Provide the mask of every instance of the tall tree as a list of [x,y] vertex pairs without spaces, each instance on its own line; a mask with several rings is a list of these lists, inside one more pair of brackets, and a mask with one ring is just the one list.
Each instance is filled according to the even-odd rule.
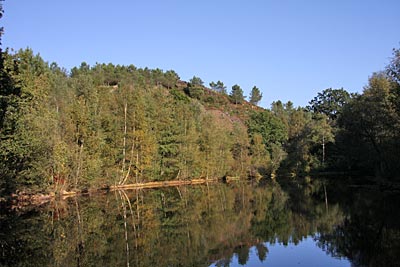
[[203,86],[204,83],[200,77],[194,76],[189,80],[191,81],[189,81],[192,86]]
[[391,60],[389,65],[387,66],[386,70],[389,76],[400,86],[400,49],[393,49],[393,56]]
[[193,76],[192,80],[191,78],[187,86],[184,90],[186,94],[192,98],[201,99],[204,93],[203,85],[203,81],[199,77]]
[[226,85],[225,87],[224,83],[219,80],[215,83],[216,82],[212,82],[209,84],[211,88],[212,89],[217,92],[224,94],[227,94],[226,89]]
[[[1,3],[5,0],[0,0],[0,20],[3,16],[4,12],[3,6],[3,3]],[[1,48],[2,43],[1,39],[4,31],[4,28],[2,27],[0,27],[0,52],[2,51]]]
[[270,150],[270,146],[272,143],[280,145],[287,139],[287,130],[285,125],[275,116],[268,110],[261,112],[252,112],[250,119],[247,124],[248,126],[248,131],[251,138],[253,134],[257,133],[261,135],[263,139],[263,143],[265,144],[266,148]]
[[223,130],[223,126],[221,123],[217,123],[214,117],[207,115],[203,117],[201,123],[203,125],[200,130],[200,135],[198,141],[200,148],[202,160],[202,166],[201,171],[203,176],[207,178],[214,177],[221,177],[225,175],[229,170],[233,164],[232,154],[230,150],[232,146],[230,143],[230,136],[227,132]]
[[[9,76],[7,74],[4,68],[4,54],[2,48],[2,43],[3,27],[0,27],[0,132],[3,127],[3,123],[4,117],[6,113],[7,105],[8,105],[7,96],[12,90],[11,80]],[[3,16],[3,12],[4,13],[2,0],[0,0],[0,20]]]
[[262,138],[262,142],[266,151],[269,153],[269,158],[271,159],[271,163],[268,169],[270,173],[274,173],[278,168],[281,162],[284,158],[286,154],[283,149],[283,144],[287,139],[287,129],[285,124],[276,116],[269,110],[266,110],[262,112],[253,112],[251,115],[249,120],[247,121],[248,133],[251,139],[252,144],[260,146],[260,137]]
[[397,111],[398,114],[400,114],[400,49],[393,49],[393,56],[391,60],[389,65],[387,66],[386,71],[390,78],[394,83],[395,87],[394,85],[391,93],[392,95],[391,101],[393,102],[394,107]]
[[170,89],[175,86],[176,82],[181,78],[179,76],[175,71],[171,70],[167,70],[164,75],[165,79],[164,80],[163,85],[169,89]]
[[243,102],[245,98],[243,94],[243,91],[239,85],[236,84],[232,86],[232,89],[230,95],[231,99],[234,104],[239,104]]
[[307,109],[315,113],[321,113],[327,115],[331,121],[335,121],[340,114],[344,105],[350,101],[351,95],[347,91],[342,88],[340,89],[336,89],[328,88],[319,93],[314,99],[309,102],[310,106],[307,106]]
[[321,162],[322,160],[322,165],[324,165],[326,160],[326,147],[327,143],[332,142],[334,141],[334,137],[332,128],[328,122],[326,115],[320,114],[319,115],[311,121],[314,122],[308,126],[312,129],[310,129],[311,136],[311,141],[316,145],[321,147],[322,151]]
[[365,88],[362,94],[358,96],[345,107],[342,115],[339,119],[339,123],[343,130],[341,137],[345,139],[344,149],[343,153],[352,165],[365,170],[375,171],[378,175],[392,175],[398,173],[399,169],[398,161],[400,148],[399,136],[400,128],[400,117],[396,108],[399,98],[395,93],[396,84],[388,77],[383,73],[375,73],[369,80],[369,84]]
[[43,103],[49,103],[49,85],[48,68],[46,64],[39,55],[34,56],[31,49],[21,50],[14,54],[3,53],[4,59],[4,71],[11,82],[12,86],[3,88],[5,90],[1,92],[2,105],[6,106],[2,118],[2,127],[0,130],[0,172],[0,176],[8,178],[7,187],[12,190],[12,186],[20,186],[21,188],[42,188],[47,181],[48,175],[47,171],[51,154],[51,146],[49,143],[49,131],[53,126],[51,123],[54,114],[49,111],[48,106]]
[[250,98],[250,103],[254,104],[252,105],[257,105],[262,98],[262,93],[261,93],[259,88],[255,86],[254,86],[251,91]]

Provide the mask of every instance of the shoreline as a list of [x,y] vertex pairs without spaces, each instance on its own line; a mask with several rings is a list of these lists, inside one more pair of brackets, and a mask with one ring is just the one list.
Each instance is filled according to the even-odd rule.
[[60,193],[51,192],[48,194],[39,193],[33,194],[22,193],[20,194],[12,194],[8,197],[4,198],[0,198],[0,204],[5,205],[9,204],[12,209],[16,209],[28,206],[39,206],[47,203],[58,198],[65,199],[71,197],[95,194],[102,192],[106,192],[122,190],[127,190],[150,189],[169,187],[180,186],[194,185],[198,185],[217,182],[219,179],[194,179],[190,180],[180,180],[164,181],[148,182],[131,184],[119,185],[115,185],[107,186],[95,189],[88,190],[68,191],[58,192]]

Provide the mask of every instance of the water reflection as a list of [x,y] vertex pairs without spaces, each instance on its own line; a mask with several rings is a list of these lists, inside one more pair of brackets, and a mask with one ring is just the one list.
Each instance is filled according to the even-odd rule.
[[[241,266],[258,266],[262,263],[269,264],[307,264],[325,259],[326,267],[330,261],[336,262],[334,266],[350,266],[346,260],[339,265],[337,259],[349,258],[355,266],[363,266],[371,262],[380,267],[379,261],[385,260],[386,266],[395,266],[399,250],[400,236],[398,221],[391,216],[398,215],[398,209],[392,207],[394,199],[384,200],[386,196],[374,194],[374,199],[362,193],[339,194],[340,187],[317,181],[306,183],[288,181],[287,183],[256,186],[245,184],[211,184],[206,186],[167,188],[160,190],[118,191],[107,194],[56,201],[44,207],[22,212],[2,210],[0,222],[0,266]],[[290,251],[305,255],[305,246],[313,256],[294,263],[286,263],[290,259],[297,259]],[[325,256],[317,259],[318,252]]]
[[250,248],[246,264],[243,263],[238,254],[234,255],[231,259],[225,259],[212,264],[211,267],[222,266],[228,266],[232,267],[243,266],[306,266],[341,267],[350,266],[349,261],[345,259],[330,257],[322,250],[317,247],[315,241],[312,237],[309,237],[304,239],[298,244],[291,243],[286,246],[280,243],[271,244],[269,243],[259,244]]

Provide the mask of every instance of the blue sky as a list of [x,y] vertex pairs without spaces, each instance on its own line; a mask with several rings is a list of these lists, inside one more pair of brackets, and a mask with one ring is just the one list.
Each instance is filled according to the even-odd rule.
[[84,61],[92,65],[96,63],[133,64],[138,67],[159,68],[165,70],[174,69],[184,81],[196,75],[206,83],[221,80],[228,86],[228,92],[233,84],[239,84],[247,95],[255,84],[264,93],[260,106],[269,107],[272,101],[281,100],[285,102],[291,100],[296,105],[304,106],[319,92],[327,88],[344,88],[351,92],[361,92],[372,72],[382,70],[389,61],[392,54],[392,48],[400,48],[400,1],[396,0],[247,0],[204,0],[200,1],[178,0],[116,0],[112,1],[94,0],[71,0],[67,1],[47,0],[28,1],[16,0],[5,0],[3,4],[5,11],[1,24],[5,29],[2,46],[16,49],[29,47],[49,62],[56,62],[68,70]]

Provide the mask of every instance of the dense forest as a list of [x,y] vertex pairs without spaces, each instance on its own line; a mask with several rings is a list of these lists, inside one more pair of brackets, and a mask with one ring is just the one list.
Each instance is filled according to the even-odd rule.
[[2,194],[8,194],[17,190],[50,192],[97,188],[109,185],[178,179],[236,177],[260,179],[278,174],[297,176],[316,171],[349,171],[378,176],[386,179],[398,176],[400,152],[400,50],[394,50],[391,62],[384,71],[372,74],[362,94],[351,94],[343,89],[326,89],[321,92],[304,107],[294,107],[292,103],[273,102],[269,110],[255,106],[262,97],[259,89],[254,86],[248,103],[239,85],[234,85],[229,95],[222,81],[210,83],[210,88],[205,87],[201,78],[195,76],[188,82],[181,81],[177,73],[172,70],[147,69],[109,64],[97,64],[93,66],[83,63],[69,71],[61,68],[55,63],[48,64],[30,49],[15,51],[7,49],[1,53],[0,130],[0,181]]

